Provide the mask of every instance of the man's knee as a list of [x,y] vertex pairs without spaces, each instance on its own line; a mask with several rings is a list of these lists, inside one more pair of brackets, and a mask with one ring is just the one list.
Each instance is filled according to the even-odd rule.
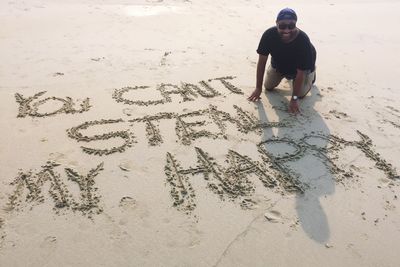
[[276,87],[277,86],[273,87],[270,87],[264,86],[266,91],[273,91]]
[[275,89],[275,87],[277,87],[281,81],[283,77],[283,75],[270,65],[267,70],[266,73],[266,79],[264,85],[264,87],[267,91],[271,91]]
[[276,77],[278,76],[272,77],[270,76],[269,78],[268,75],[264,84],[264,88],[268,91],[271,91],[275,89],[280,83],[282,79],[282,77]]

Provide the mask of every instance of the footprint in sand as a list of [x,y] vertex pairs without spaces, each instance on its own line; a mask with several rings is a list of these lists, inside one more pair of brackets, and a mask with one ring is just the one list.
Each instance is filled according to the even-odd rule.
[[139,205],[136,200],[131,197],[127,196],[125,196],[121,198],[119,205],[119,206],[124,214],[125,213],[121,218],[119,222],[120,225],[125,225],[129,223],[129,221],[138,219],[142,221],[147,225],[146,219],[149,215],[149,211],[146,206],[142,203]]
[[135,209],[136,207],[136,200],[135,200],[131,197],[127,196],[123,196],[120,201],[119,206],[120,207],[125,211],[131,211]]

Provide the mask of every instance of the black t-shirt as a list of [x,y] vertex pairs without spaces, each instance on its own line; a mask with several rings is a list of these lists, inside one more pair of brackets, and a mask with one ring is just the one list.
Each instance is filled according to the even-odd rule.
[[276,68],[281,74],[291,76],[296,74],[296,69],[315,71],[316,51],[305,32],[300,30],[298,35],[294,40],[289,43],[282,42],[277,30],[276,26],[270,28],[263,33],[256,53],[267,56],[271,54],[272,59],[271,61],[272,67]]

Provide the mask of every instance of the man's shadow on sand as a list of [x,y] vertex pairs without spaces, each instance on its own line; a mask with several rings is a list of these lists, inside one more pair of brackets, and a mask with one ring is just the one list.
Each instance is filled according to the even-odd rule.
[[[296,208],[301,226],[310,238],[320,243],[325,243],[329,240],[330,234],[328,219],[320,203],[320,198],[329,194],[333,194],[335,190],[335,180],[322,159],[306,151],[306,153],[301,159],[292,161],[284,164],[288,168],[299,174],[299,180],[307,186],[304,193],[297,193],[296,198]],[[289,118],[293,123],[292,127],[282,128],[277,128],[277,132],[274,134],[271,128],[264,128],[263,135],[263,141],[273,138],[287,138],[299,141],[304,135],[313,132],[320,132],[326,135],[330,134],[329,129],[320,115],[314,108],[315,103],[320,101],[319,89],[314,85],[310,92],[305,98],[301,100],[300,107],[304,113],[295,117],[287,112],[287,108],[289,103],[288,100],[291,90],[275,88],[275,90],[266,92],[266,96],[270,104],[277,115],[280,122]],[[262,102],[258,100],[257,107],[258,105],[259,118],[261,122],[271,122],[268,115],[266,113]],[[325,139],[318,138],[316,145],[320,148],[326,148],[329,142]],[[311,137],[306,143],[313,143]]]

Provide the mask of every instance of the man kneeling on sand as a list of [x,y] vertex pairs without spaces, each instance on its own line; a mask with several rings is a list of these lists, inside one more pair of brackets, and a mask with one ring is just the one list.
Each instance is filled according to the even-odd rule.
[[289,8],[285,8],[279,12],[276,21],[276,26],[267,29],[262,36],[257,51],[259,57],[257,67],[256,84],[256,88],[248,99],[251,101],[256,101],[260,99],[266,63],[270,53],[271,55],[271,63],[266,72],[266,79],[264,85],[265,89],[269,91],[274,89],[284,77],[292,82],[292,96],[289,105],[289,113],[299,113],[299,99],[303,98],[310,90],[315,80],[315,71],[316,51],[309,38],[306,33],[296,27],[297,17],[295,11]]

